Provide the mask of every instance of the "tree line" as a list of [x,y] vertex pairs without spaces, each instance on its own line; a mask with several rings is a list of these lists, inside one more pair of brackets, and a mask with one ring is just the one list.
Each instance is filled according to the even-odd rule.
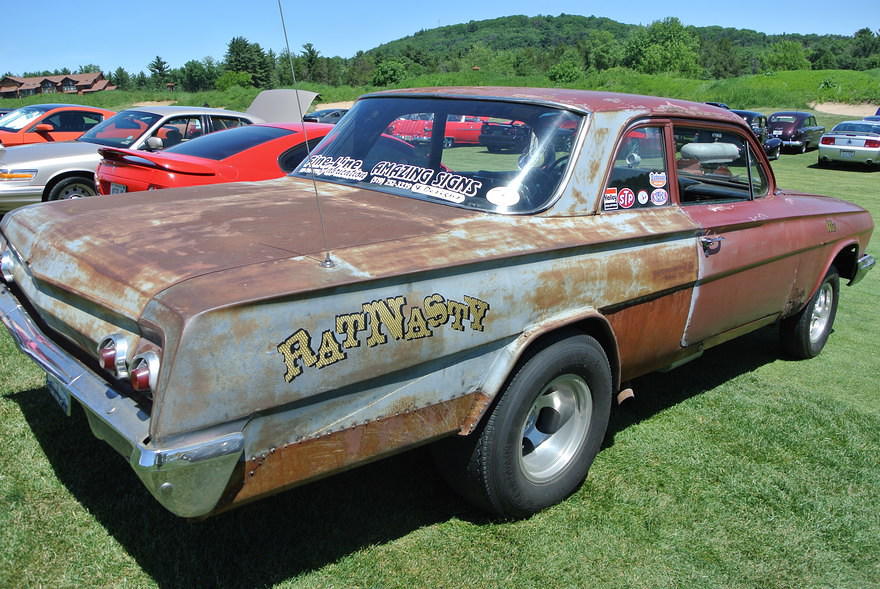
[[[880,33],[865,27],[850,35],[769,35],[746,29],[686,26],[673,16],[644,26],[620,23],[607,18],[563,15],[533,17],[513,16],[422,30],[411,36],[391,42],[349,58],[323,56],[312,43],[305,43],[297,53],[268,51],[240,36],[230,40],[222,62],[209,57],[187,61],[182,67],[172,68],[158,55],[147,66],[148,72],[130,73],[120,67],[108,73],[110,82],[122,89],[179,88],[189,92],[215,89],[224,90],[234,86],[268,88],[293,85],[292,68],[297,80],[336,86],[387,86],[418,75],[479,69],[510,76],[546,75],[556,83],[572,82],[584,73],[622,67],[649,74],[667,73],[691,78],[718,79],[774,71],[808,69],[842,69],[863,70],[880,68]],[[72,73],[65,69],[24,75],[52,75]],[[77,71],[99,71],[98,65],[88,64]]]

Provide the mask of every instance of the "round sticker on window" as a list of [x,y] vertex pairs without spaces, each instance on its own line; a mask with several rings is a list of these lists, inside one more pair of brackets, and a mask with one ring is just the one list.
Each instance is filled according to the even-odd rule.
[[649,197],[648,193],[644,190],[640,190],[638,193],[637,198],[638,202],[640,205],[644,205],[648,203],[649,199]]
[[618,197],[617,197],[619,206],[626,209],[630,208],[634,205],[635,201],[635,194],[631,189],[627,188],[622,188],[618,193]]
[[486,197],[489,202],[497,206],[509,207],[518,203],[520,199],[519,193],[516,189],[509,187],[495,187],[487,192]]
[[651,194],[651,202],[655,205],[663,205],[667,203],[668,199],[668,192],[664,189],[655,189]]

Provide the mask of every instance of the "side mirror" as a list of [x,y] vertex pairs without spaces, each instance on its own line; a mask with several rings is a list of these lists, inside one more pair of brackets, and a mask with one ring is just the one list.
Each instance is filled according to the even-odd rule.
[[51,132],[55,130],[55,128],[52,124],[48,123],[40,123],[34,127],[34,132]]
[[162,139],[156,136],[152,136],[147,139],[145,145],[146,149],[151,151],[155,151],[162,150],[164,146]]

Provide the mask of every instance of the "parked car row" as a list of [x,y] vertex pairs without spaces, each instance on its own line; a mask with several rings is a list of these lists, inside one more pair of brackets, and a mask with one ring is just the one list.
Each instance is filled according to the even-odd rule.
[[[850,202],[780,188],[759,139],[742,117],[711,106],[672,99],[564,89],[473,87],[385,91],[363,96],[290,175],[264,182],[241,182],[39,204],[12,211],[0,223],[0,318],[18,347],[47,373],[47,391],[67,415],[78,404],[94,434],[117,451],[159,503],[181,517],[204,517],[428,442],[449,484],[477,506],[507,519],[527,516],[565,499],[580,486],[603,443],[613,402],[631,397],[634,378],[695,360],[707,349],[762,327],[776,325],[784,352],[795,360],[815,357],[831,339],[842,281],[856,285],[876,263],[866,251],[874,227],[870,213]],[[253,133],[235,129],[193,140],[218,128],[212,116],[243,126],[245,115],[139,109],[117,115],[92,129],[83,141],[37,147],[82,146],[93,167],[102,148],[109,167],[128,162],[146,171],[137,188],[162,183],[153,173],[224,176],[206,157],[223,166],[241,144],[259,144]],[[47,159],[3,160],[25,146],[7,149],[0,168],[32,177],[45,192]],[[457,148],[445,129],[452,123],[474,124],[463,137],[497,136],[493,149]],[[259,137],[297,130],[275,125],[258,128]],[[179,147],[153,154],[173,139]],[[192,154],[197,141],[211,150]]]
[[[301,109],[309,104],[297,106],[297,101],[312,101],[316,93],[275,90],[259,94],[247,112],[203,107],[173,106],[140,106],[114,114],[109,111],[96,111],[92,119],[86,119],[88,111],[78,107],[51,105],[21,108],[0,119],[24,132],[20,134],[25,140],[30,135],[51,135],[52,131],[40,127],[53,125],[54,117],[76,116],[95,123],[75,140],[34,142],[0,150],[0,214],[26,204],[96,195],[99,191],[94,172],[103,158],[102,149],[126,150],[124,156],[114,150],[104,170],[114,178],[106,181],[108,186],[115,183],[119,192],[133,190],[148,168],[155,175],[172,176],[182,184],[203,183],[195,180],[229,181],[239,175],[244,179],[278,177],[299,163],[290,159],[290,154],[305,155],[305,151],[294,150],[282,157],[282,153],[295,147],[284,141],[272,144],[280,149],[277,160],[267,162],[258,169],[233,171],[222,167],[223,161],[210,174],[202,161],[199,167],[192,160],[186,168],[179,158],[172,167],[169,160],[151,156],[153,152],[187,145],[215,132],[274,120],[297,121]],[[235,134],[224,150],[208,144],[203,153],[219,154],[221,160],[257,146],[255,135],[246,138]],[[268,140],[270,134],[285,134],[297,144],[306,140],[307,133],[293,133],[289,130],[263,131],[262,137]],[[310,128],[316,136],[326,134],[325,125]],[[130,174],[134,177],[129,184],[120,180],[120,174]],[[249,166],[253,162],[245,155],[242,160]],[[167,181],[159,181],[151,186],[167,185]],[[123,165],[129,171],[121,172]]]

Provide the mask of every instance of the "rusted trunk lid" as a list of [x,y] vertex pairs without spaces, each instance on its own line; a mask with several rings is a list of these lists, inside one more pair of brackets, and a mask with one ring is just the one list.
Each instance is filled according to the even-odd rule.
[[149,300],[170,287],[195,277],[293,257],[314,257],[317,263],[327,249],[343,249],[447,231],[446,221],[475,214],[464,210],[324,184],[320,212],[311,183],[289,178],[258,183],[263,189],[256,193],[251,182],[146,192],[37,205],[20,209],[3,220],[3,231],[27,265],[34,280],[63,290],[68,296],[81,297],[129,318],[138,318]]

